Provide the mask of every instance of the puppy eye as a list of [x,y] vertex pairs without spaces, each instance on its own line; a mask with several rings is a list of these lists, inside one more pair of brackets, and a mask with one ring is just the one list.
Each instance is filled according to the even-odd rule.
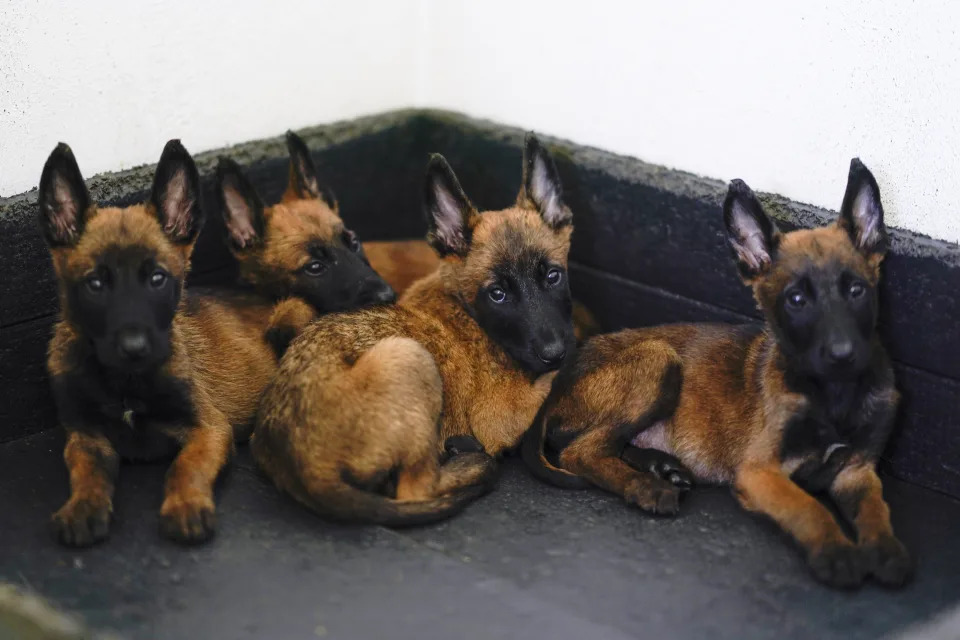
[[555,268],[551,268],[546,274],[545,279],[546,283],[551,286],[555,286],[559,284],[562,280],[562,273],[559,269]]
[[853,299],[859,298],[865,293],[866,289],[862,283],[858,282],[854,282],[848,286],[848,296]]
[[151,274],[149,281],[151,286],[155,288],[159,288],[163,286],[166,282],[168,277],[166,273],[160,270],[157,270]]
[[787,293],[787,304],[793,308],[798,309],[806,305],[807,301],[806,295],[801,290],[794,290]]
[[350,251],[357,252],[360,250],[361,246],[356,234],[350,230],[343,230],[342,239],[345,245]]
[[91,292],[98,293],[103,290],[104,286],[103,282],[100,278],[95,276],[92,276],[86,279],[86,286]]
[[315,260],[306,264],[303,269],[306,274],[313,276],[318,276],[325,272],[327,268],[326,264],[319,260]]
[[492,301],[498,304],[502,303],[506,300],[507,296],[506,292],[502,288],[498,287],[494,287],[488,291],[488,295]]

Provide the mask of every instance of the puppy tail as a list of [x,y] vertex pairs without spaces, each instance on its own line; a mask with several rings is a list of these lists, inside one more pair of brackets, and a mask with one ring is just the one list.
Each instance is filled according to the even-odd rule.
[[454,489],[448,493],[431,499],[414,501],[398,500],[353,486],[347,482],[340,482],[324,491],[303,493],[294,497],[320,515],[337,521],[380,525],[392,528],[401,528],[427,525],[450,518],[460,512],[470,503],[492,490],[497,481],[498,473],[495,461],[490,457],[488,468],[476,482]]
[[521,445],[521,456],[525,464],[534,476],[541,480],[562,488],[575,489],[587,488],[591,486],[586,480],[572,473],[554,465],[547,460],[544,453],[544,445],[546,434],[546,416],[552,404],[553,393],[552,391],[539,410],[531,425],[524,434]]

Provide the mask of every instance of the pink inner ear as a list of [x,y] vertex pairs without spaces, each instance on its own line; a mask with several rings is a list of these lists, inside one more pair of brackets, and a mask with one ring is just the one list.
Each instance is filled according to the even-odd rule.
[[227,229],[235,243],[241,248],[245,248],[251,244],[257,235],[252,223],[251,217],[252,213],[245,199],[233,189],[228,188],[224,190],[225,204],[228,214],[226,222]]
[[75,237],[79,214],[69,186],[59,175],[54,182],[54,207],[48,207],[46,214],[53,226],[57,237],[67,241],[72,241]]
[[750,270],[758,273],[767,268],[770,262],[770,258],[764,237],[754,217],[738,203],[735,203],[733,209],[731,243],[739,259],[748,266]]
[[315,197],[319,197],[320,192],[319,185],[315,177],[311,173],[307,171],[305,166],[301,162],[300,167],[300,175],[303,182],[303,185],[308,195]]
[[748,265],[751,270],[758,272],[766,268],[770,260],[763,241],[762,236],[759,232],[754,232],[741,237],[742,242],[735,243],[735,249],[740,259]]
[[530,182],[533,200],[537,203],[543,217],[548,224],[554,225],[562,222],[566,212],[554,185],[550,179],[545,161],[538,157],[533,164],[533,170]]
[[852,211],[856,234],[856,244],[859,249],[868,248],[876,244],[879,238],[878,226],[879,216],[869,190],[866,186],[858,194],[853,204]]
[[439,239],[452,248],[461,249],[463,242],[462,227],[464,223],[461,208],[454,196],[438,185],[434,185],[434,191],[437,203],[437,209],[434,215],[434,219],[436,226],[436,234]]
[[170,181],[167,186],[163,206],[164,223],[163,227],[166,234],[177,238],[184,237],[189,233],[192,209],[194,204],[193,199],[189,197],[187,188],[186,177],[183,172],[178,172]]

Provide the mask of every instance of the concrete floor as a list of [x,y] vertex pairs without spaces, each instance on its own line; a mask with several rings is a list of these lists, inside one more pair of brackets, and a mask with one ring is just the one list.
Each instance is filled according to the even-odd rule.
[[219,535],[210,545],[184,549],[158,537],[157,518],[165,465],[124,465],[115,502],[116,519],[110,540],[94,549],[78,551],[58,547],[46,529],[47,517],[68,495],[59,433],[49,432],[0,446],[0,578],[40,594],[67,610],[80,613],[90,626],[129,638],[636,638],[872,638],[889,636],[945,613],[960,597],[960,502],[892,479],[885,483],[897,530],[918,561],[917,579],[903,591],[887,591],[871,584],[854,593],[831,591],[810,579],[799,555],[772,525],[741,512],[725,489],[698,489],[685,501],[681,517],[669,519],[647,517],[613,497],[594,491],[568,492],[537,483],[515,460],[507,461],[500,487],[455,519],[433,527],[399,532],[380,528],[339,526],[324,522],[282,496],[257,474],[245,449],[219,488]]

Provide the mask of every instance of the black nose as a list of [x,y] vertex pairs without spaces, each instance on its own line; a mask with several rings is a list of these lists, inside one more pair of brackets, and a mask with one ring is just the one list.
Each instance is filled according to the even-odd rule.
[[150,346],[149,341],[145,332],[139,329],[122,329],[118,336],[118,348],[122,356],[128,359],[133,360],[140,359],[149,354]]
[[376,304],[387,304],[395,302],[397,297],[395,292],[386,282],[379,278],[370,278],[364,282],[361,288],[360,297],[363,303]]
[[851,340],[845,339],[835,341],[830,343],[827,350],[830,361],[836,364],[844,364],[848,363],[853,359],[854,351],[854,346]]
[[538,358],[547,365],[554,366],[559,365],[563,360],[566,355],[566,345],[561,341],[556,341],[540,347],[536,351]]

